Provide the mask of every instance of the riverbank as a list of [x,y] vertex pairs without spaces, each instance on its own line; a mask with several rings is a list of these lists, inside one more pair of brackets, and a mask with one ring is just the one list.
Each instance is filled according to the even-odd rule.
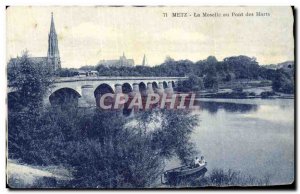
[[72,179],[72,177],[70,173],[65,169],[61,167],[55,166],[35,166],[19,163],[18,161],[9,159],[7,161],[7,183],[10,188],[51,188],[56,186],[58,182],[68,181]]
[[237,91],[232,89],[226,88],[220,89],[217,91],[204,90],[196,92],[196,97],[199,98],[215,98],[234,99],[245,99],[262,98],[277,99],[275,98],[282,99],[294,99],[294,94],[287,94],[276,92],[274,92],[270,86],[266,86],[268,87],[261,87],[249,88]]
[[257,186],[267,186],[271,185],[271,183],[272,177],[269,175],[265,175],[259,178],[259,177],[252,176],[248,174],[243,173],[239,171],[230,169],[226,170],[218,168],[214,169],[208,174],[202,177],[195,178],[195,177],[191,178],[187,178],[180,180],[176,186],[172,185],[160,184],[155,186],[155,188],[185,188],[214,187],[219,187],[242,186],[254,187]]

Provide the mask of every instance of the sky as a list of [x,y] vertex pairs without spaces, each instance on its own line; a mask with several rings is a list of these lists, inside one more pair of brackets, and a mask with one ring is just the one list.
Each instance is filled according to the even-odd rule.
[[[147,65],[151,66],[163,63],[167,55],[177,60],[186,59],[193,61],[203,60],[210,56],[215,56],[219,61],[230,56],[246,55],[250,57],[255,57],[260,64],[274,64],[289,60],[294,60],[293,16],[291,7],[102,7],[74,6],[66,7],[62,6],[52,7],[35,7],[17,6],[6,9],[6,39],[7,47],[6,52],[7,62],[12,57],[20,56],[26,49],[32,57],[38,57],[47,56],[48,40],[48,35],[50,28],[51,12],[53,12],[56,31],[58,36],[58,44],[62,67],[67,68],[77,68],[84,65],[95,65],[101,60],[118,59],[124,52],[126,57],[134,60],[136,64],[141,64],[145,53],[147,60]],[[222,17],[203,17],[203,13],[213,14],[218,12]],[[188,17],[172,17],[172,13],[188,13]],[[266,13],[270,16],[256,16],[256,12]],[[246,16],[246,12],[255,14],[253,16]],[[164,17],[163,13],[167,13],[169,17]],[[199,13],[202,17],[193,17]],[[237,16],[239,12],[244,16]]]

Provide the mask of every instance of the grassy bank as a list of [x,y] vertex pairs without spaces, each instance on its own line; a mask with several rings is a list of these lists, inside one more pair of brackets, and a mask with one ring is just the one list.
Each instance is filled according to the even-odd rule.
[[178,188],[195,188],[204,187],[202,188],[209,187],[223,187],[236,186],[241,187],[250,186],[266,186],[270,185],[271,177],[270,175],[266,175],[262,177],[256,177],[243,173],[242,172],[230,169],[229,170],[217,169],[212,169],[208,174],[203,177],[186,179],[185,180],[181,180],[179,184],[175,186],[164,185],[163,187],[167,188],[171,188],[175,187]]

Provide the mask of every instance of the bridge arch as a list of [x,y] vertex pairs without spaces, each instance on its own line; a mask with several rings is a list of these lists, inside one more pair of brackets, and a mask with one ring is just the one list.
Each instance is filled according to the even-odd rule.
[[53,92],[49,97],[50,104],[53,106],[62,106],[66,107],[71,106],[78,106],[78,98],[82,97],[81,96],[77,91],[71,88],[70,88],[64,87],[66,88],[61,88]]
[[155,82],[152,82],[152,86],[155,93],[156,92],[158,88],[158,86],[157,82],[153,81]]
[[174,88],[176,87],[176,86],[174,81],[171,81],[173,89]]
[[105,83],[104,83],[102,84],[101,84],[95,89],[94,94],[96,102],[96,104],[99,108],[100,106],[100,100],[101,96],[107,93],[114,93],[114,91],[111,86]]
[[[131,95],[133,91],[133,89],[129,83],[126,82],[122,84],[122,93],[126,94]],[[124,116],[130,116],[132,112],[132,109],[129,109],[129,103],[130,105],[129,101],[124,104],[123,113]]]
[[166,81],[163,81],[163,83],[164,89],[168,87],[168,85]]
[[144,82],[140,82],[139,85],[139,90],[142,96],[146,96],[147,94],[147,88],[145,83]]
[[130,84],[126,82],[127,83],[122,84],[122,92],[126,94],[128,94],[132,92],[133,90]]

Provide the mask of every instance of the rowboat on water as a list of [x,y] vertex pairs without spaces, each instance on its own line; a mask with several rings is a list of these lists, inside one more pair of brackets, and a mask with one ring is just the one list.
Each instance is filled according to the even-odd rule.
[[189,178],[196,178],[204,176],[204,175],[207,171],[206,166],[207,166],[207,162],[204,163],[206,164],[197,167],[189,166],[182,166],[168,170],[164,172],[162,177],[161,180],[162,183],[165,184],[175,185],[182,180]]

